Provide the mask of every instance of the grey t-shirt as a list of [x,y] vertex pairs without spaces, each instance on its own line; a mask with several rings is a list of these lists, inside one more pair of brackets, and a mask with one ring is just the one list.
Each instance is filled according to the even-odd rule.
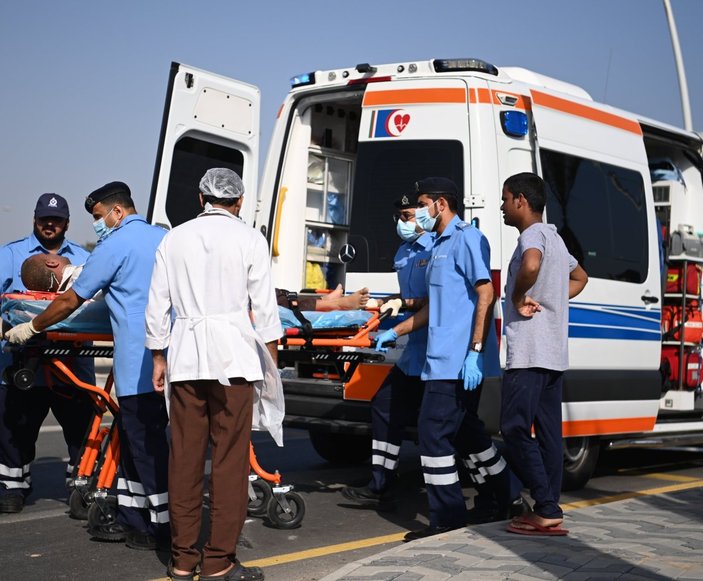
[[[554,224],[536,223],[524,230],[518,239],[518,243],[509,264],[505,298],[504,325],[507,344],[507,369],[528,368],[542,368],[559,371],[568,369],[568,299],[569,275],[577,267],[577,261],[569,253]],[[512,297],[516,277],[520,269],[524,252],[533,247],[542,253],[541,267],[536,282],[527,294],[540,303],[542,309],[531,318],[522,317],[513,306]]]

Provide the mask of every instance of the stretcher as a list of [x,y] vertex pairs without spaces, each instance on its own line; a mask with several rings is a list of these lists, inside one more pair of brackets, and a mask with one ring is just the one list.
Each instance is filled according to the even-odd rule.
[[[52,378],[88,393],[94,403],[94,414],[72,476],[75,486],[69,498],[69,514],[72,518],[89,521],[89,527],[114,523],[117,517],[117,498],[111,494],[120,459],[119,436],[116,422],[119,415],[119,405],[111,394],[113,383],[112,370],[108,375],[104,388],[87,383],[78,378],[70,368],[68,361],[75,357],[93,357],[112,358],[113,345],[93,345],[92,342],[112,343],[112,333],[99,331],[110,330],[109,317],[103,301],[88,301],[68,319],[33,338],[25,345],[6,345],[5,350],[13,354],[13,363],[6,371],[7,383],[19,389],[28,390],[34,385],[38,370],[43,369],[50,377],[45,378],[47,385],[51,385]],[[305,514],[305,503],[302,497],[294,491],[292,485],[284,485],[280,472],[269,473],[261,467],[250,442],[249,515],[266,516],[276,528],[291,529],[299,526]],[[32,292],[3,295],[0,309],[4,319],[15,325],[29,321],[44,310],[57,294]]]
[[[367,311],[335,311],[328,313],[306,312],[293,312],[299,324],[295,326],[287,326],[282,315],[281,319],[284,325],[284,335],[281,340],[278,354],[279,366],[284,367],[306,365],[328,370],[313,373],[312,377],[340,379],[343,383],[349,381],[361,363],[381,363],[386,359],[381,353],[364,351],[373,348],[373,340],[371,333],[378,330],[380,324],[391,312]],[[343,319],[347,324],[343,326],[334,326],[325,322],[325,315],[331,321],[338,322]]]

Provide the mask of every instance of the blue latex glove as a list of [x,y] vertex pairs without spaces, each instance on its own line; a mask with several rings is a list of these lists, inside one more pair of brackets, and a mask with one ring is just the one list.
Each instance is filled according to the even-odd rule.
[[380,334],[376,336],[376,348],[375,346],[376,351],[386,352],[388,349],[387,347],[383,347],[384,343],[389,343],[395,341],[398,337],[398,336],[394,329],[389,329]]
[[460,376],[463,381],[465,390],[474,391],[481,382],[483,377],[483,354],[476,351],[469,351],[463,364]]

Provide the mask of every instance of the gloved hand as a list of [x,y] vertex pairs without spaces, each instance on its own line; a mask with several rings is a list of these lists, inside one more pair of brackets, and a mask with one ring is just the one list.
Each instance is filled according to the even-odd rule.
[[389,343],[395,341],[398,337],[398,335],[393,328],[385,331],[379,335],[376,336],[376,348],[375,346],[376,351],[386,352],[388,349],[387,347],[383,347],[384,343]]
[[377,299],[371,298],[367,301],[365,308],[368,309],[374,309],[379,307],[379,302]]
[[469,351],[463,364],[460,377],[463,381],[465,390],[474,391],[480,383],[483,377],[483,353],[475,351]]
[[5,337],[10,343],[23,344],[27,342],[30,338],[38,333],[34,328],[32,322],[30,322],[20,324],[14,327],[7,332]]
[[391,317],[397,317],[400,309],[402,306],[403,302],[401,298],[395,298],[387,301],[383,303],[380,308],[380,313],[383,313],[389,310],[391,311]]

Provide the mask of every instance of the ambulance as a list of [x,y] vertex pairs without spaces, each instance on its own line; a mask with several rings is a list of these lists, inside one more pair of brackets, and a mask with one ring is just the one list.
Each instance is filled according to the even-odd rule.
[[[148,215],[150,222],[172,228],[198,214],[198,181],[208,167],[230,167],[242,176],[247,193],[241,217],[268,238],[275,286],[289,290],[333,288],[341,283],[348,292],[367,286],[378,296],[398,291],[392,260],[400,242],[395,231],[392,202],[411,189],[416,180],[432,175],[454,179],[462,195],[463,217],[480,228],[490,241],[493,283],[497,293],[496,322],[500,330],[506,270],[518,233],[503,224],[500,210],[502,181],[517,172],[537,172],[549,185],[545,220],[556,225],[568,248],[589,274],[589,285],[569,304],[569,370],[565,377],[563,420],[566,489],[583,486],[593,473],[601,448],[703,443],[703,401],[701,397],[701,237],[703,226],[702,141],[700,135],[594,101],[584,89],[522,68],[498,67],[481,60],[467,58],[372,64],[302,74],[291,79],[291,89],[278,112],[263,171],[259,181],[260,93],[257,87],[175,62],[171,67]],[[333,374],[301,368],[284,370],[286,425],[308,429],[315,449],[331,462],[363,460],[370,455],[370,399],[400,349],[394,349],[385,363],[360,369],[345,383]],[[486,379],[481,410],[489,426],[497,430],[501,378]]]

